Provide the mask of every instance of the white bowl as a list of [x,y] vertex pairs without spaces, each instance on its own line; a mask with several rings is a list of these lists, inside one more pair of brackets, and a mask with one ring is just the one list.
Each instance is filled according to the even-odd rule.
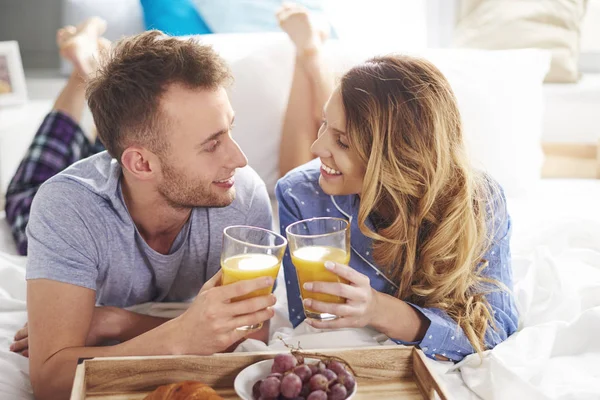
[[[253,385],[259,380],[263,379],[271,373],[271,369],[274,359],[270,359],[257,362],[247,367],[237,375],[234,381],[234,387],[236,394],[244,400],[254,400],[252,393]],[[346,399],[347,400],[352,398],[357,391],[357,383],[353,390]],[[311,363],[319,361],[318,359],[305,358],[305,363]]]

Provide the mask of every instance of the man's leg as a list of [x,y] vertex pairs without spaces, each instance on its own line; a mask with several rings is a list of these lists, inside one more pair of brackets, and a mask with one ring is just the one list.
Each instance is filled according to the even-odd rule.
[[97,143],[92,144],[79,125],[85,104],[85,80],[96,70],[99,48],[111,45],[99,36],[105,29],[105,22],[93,17],[77,27],[65,27],[57,32],[57,41],[61,55],[73,63],[74,70],[67,83],[56,100],[53,109],[43,121],[9,185],[6,196],[6,215],[20,254],[27,255],[27,239],[25,231],[32,201],[41,184],[75,162],[102,150],[102,146]]
[[288,35],[296,47],[296,58],[293,79],[283,124],[279,158],[279,170],[281,177],[290,170],[315,158],[310,151],[310,146],[316,139],[322,116],[322,110],[333,89],[333,76],[325,62],[322,56],[322,46],[327,37],[327,33],[314,26],[305,8],[294,5],[284,5],[277,15],[281,27]]

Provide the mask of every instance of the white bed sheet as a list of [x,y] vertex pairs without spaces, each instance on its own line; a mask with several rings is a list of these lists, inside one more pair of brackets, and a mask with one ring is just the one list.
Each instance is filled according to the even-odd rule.
[[17,255],[17,250],[9,226],[5,219],[5,212],[0,210],[0,253],[4,254]]
[[[600,393],[600,272],[600,181],[576,180],[544,180],[528,199],[509,199],[509,207],[513,220],[513,234],[512,243],[515,292],[521,313],[519,331],[493,350],[485,352],[482,363],[477,355],[471,355],[458,364],[429,361],[448,390],[456,399],[600,399]],[[25,303],[24,258],[0,252],[0,400],[32,399],[27,359],[7,351],[14,333],[26,320]],[[278,349],[282,347],[281,337],[294,344],[299,341],[304,348],[330,346],[332,342],[341,347],[383,344],[386,339],[369,330],[347,330],[340,332],[320,332],[303,324],[293,331],[287,321],[284,285],[280,278],[277,294],[280,298],[272,325],[272,338],[269,348]],[[155,315],[174,316],[182,311],[182,306],[157,304],[138,307],[139,311]],[[237,351],[267,348],[264,344],[247,340]]]

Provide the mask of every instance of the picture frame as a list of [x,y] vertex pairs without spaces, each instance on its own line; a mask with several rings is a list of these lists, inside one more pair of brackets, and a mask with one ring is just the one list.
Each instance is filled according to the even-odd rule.
[[27,92],[23,67],[20,54],[18,41],[0,41],[0,107],[23,104],[27,101]]

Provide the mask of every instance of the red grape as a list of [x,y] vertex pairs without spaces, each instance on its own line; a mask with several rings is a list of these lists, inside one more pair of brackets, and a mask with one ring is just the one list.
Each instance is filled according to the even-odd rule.
[[341,373],[346,371],[344,364],[334,360],[331,360],[327,365],[328,369],[332,370],[334,372],[339,375]]
[[313,375],[311,370],[308,366],[303,364],[304,365],[299,365],[294,368],[294,373],[299,376],[302,381],[303,382],[307,382],[311,377]]
[[288,353],[282,353],[284,354],[279,354],[275,356],[273,364],[271,370],[272,373],[283,373],[290,370],[296,366],[298,361],[294,356]]
[[347,370],[344,364],[336,360],[316,361],[312,363],[306,363],[302,355],[286,353],[276,354],[272,363],[271,372],[265,379],[256,381],[252,388],[252,395],[254,400],[273,400],[277,399],[296,400],[343,400],[354,391],[356,384],[354,376]]
[[302,381],[299,376],[294,373],[290,373],[285,375],[281,381],[281,394],[287,398],[293,398],[299,395],[302,389]]
[[329,369],[326,369],[320,373],[325,376],[327,379],[329,383],[331,383],[337,379],[337,374],[331,370]]
[[280,392],[280,382],[278,378],[272,377],[268,377],[261,382],[260,387],[260,393],[262,397],[267,398],[275,398],[279,396]]
[[262,382],[262,380],[259,380],[253,385],[252,390],[253,397],[255,400],[259,400],[260,396],[261,398],[260,386]]
[[327,390],[329,381],[328,380],[324,375],[320,374],[316,374],[311,377],[309,383],[311,391],[321,390],[325,391]]
[[310,394],[306,399],[307,400],[327,400],[327,395],[325,391],[321,390],[318,390],[311,393]]
[[347,390],[345,386],[340,383],[337,383],[331,387],[329,392],[328,395],[328,400],[344,400],[347,396]]
[[349,393],[350,393],[354,390],[355,384],[355,379],[353,375],[346,371],[338,375],[338,382],[344,385],[348,392]]
[[301,391],[300,394],[301,397],[305,397],[306,399],[310,393],[311,392],[309,383],[305,383],[303,386]]
[[274,377],[280,380],[282,379],[283,375],[280,373],[272,373],[267,376],[268,377]]

